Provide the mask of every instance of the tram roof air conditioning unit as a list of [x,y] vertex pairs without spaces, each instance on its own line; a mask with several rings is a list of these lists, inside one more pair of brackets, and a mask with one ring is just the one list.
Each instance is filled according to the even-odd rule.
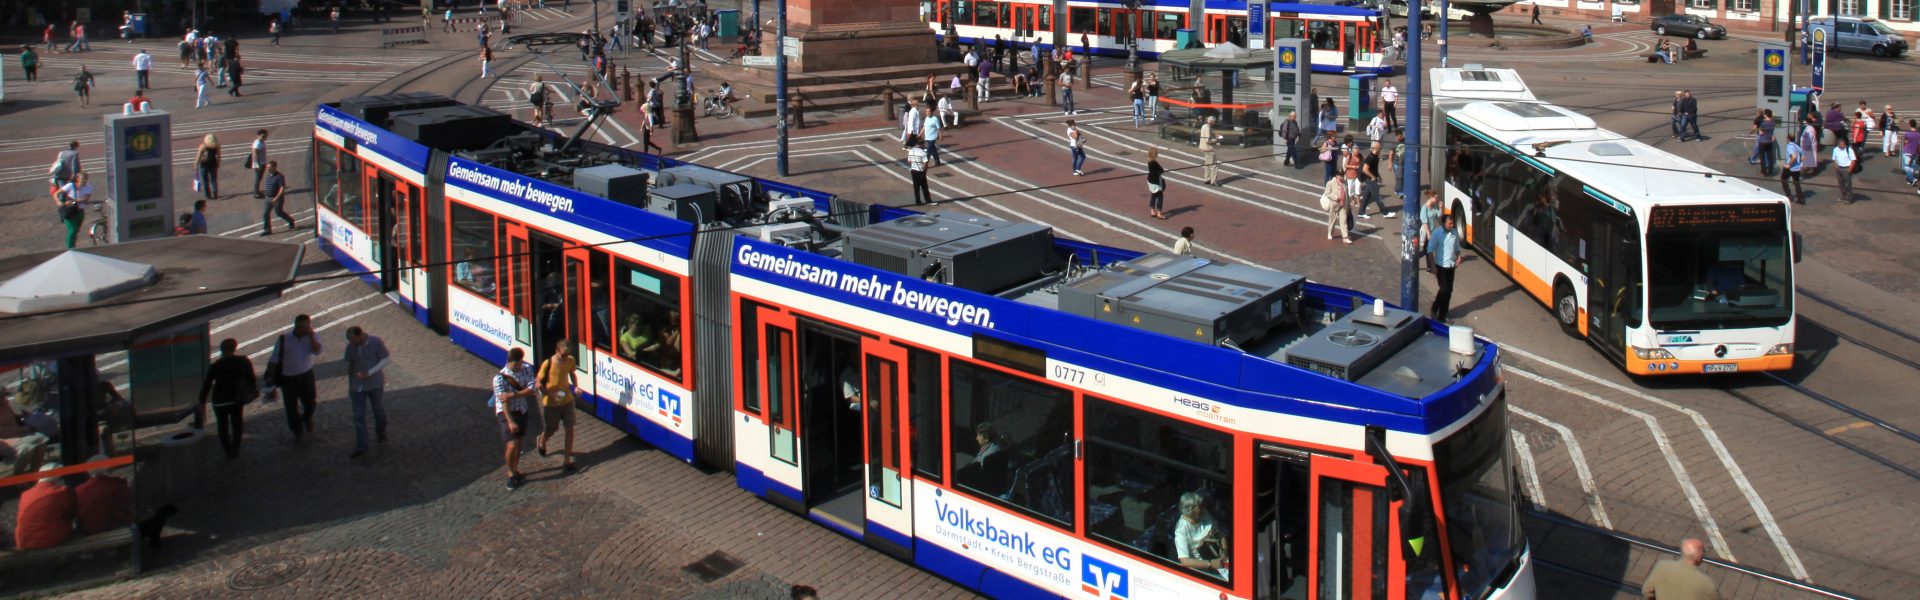
[[447,150],[486,148],[499,139],[515,134],[516,129],[510,115],[482,106],[457,105],[393,113],[391,132],[432,148]]
[[984,293],[992,293],[1034,280],[1058,268],[1059,260],[1052,247],[1053,236],[1051,228],[1029,223],[1015,223],[953,213],[936,212],[886,221],[853,230],[845,234],[848,259],[858,264]]
[[1060,288],[1059,308],[1083,316],[1152,331],[1210,345],[1230,342],[1243,347],[1267,335],[1275,326],[1297,321],[1305,278],[1300,275],[1259,267],[1218,263],[1205,259],[1165,253],[1155,253],[1117,264]]
[[719,209],[729,218],[754,211],[755,206],[763,202],[759,183],[750,177],[696,165],[684,165],[661,170],[659,184],[666,186],[687,184],[708,187],[716,192]]
[[1423,326],[1422,316],[1412,312],[1383,306],[1377,315],[1371,307],[1356,309],[1313,335],[1288,348],[1285,359],[1288,364],[1353,382],[1364,376],[1420,336]]
[[713,221],[716,217],[716,194],[713,189],[699,185],[681,184],[654,188],[651,192],[651,198],[647,205],[647,210],[656,214],[697,224],[702,224]]
[[441,95],[429,92],[412,92],[386,95],[352,97],[340,101],[337,108],[360,120],[386,130],[393,130],[391,118],[394,113],[444,107],[454,106],[458,103]]
[[577,169],[573,173],[573,186],[579,191],[625,204],[630,206],[643,208],[647,206],[649,198],[648,172],[618,164],[609,164]]

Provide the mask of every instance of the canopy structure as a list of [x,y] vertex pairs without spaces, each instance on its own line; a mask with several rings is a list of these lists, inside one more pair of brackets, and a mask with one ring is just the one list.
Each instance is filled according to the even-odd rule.
[[1195,115],[1218,116],[1223,124],[1249,129],[1266,126],[1260,123],[1263,110],[1255,110],[1260,107],[1235,104],[1233,94],[1243,72],[1259,72],[1265,80],[1272,80],[1276,50],[1268,49],[1249,50],[1231,43],[1222,43],[1209,48],[1192,48],[1163,52],[1158,59],[1163,68],[1169,68],[1178,73],[1191,73],[1198,87],[1207,87],[1203,77],[1210,72],[1219,72],[1218,92],[1205,102],[1195,101]]
[[31,312],[87,304],[152,283],[157,276],[155,269],[149,265],[116,259],[75,250],[68,250],[0,284],[0,312],[9,313]]

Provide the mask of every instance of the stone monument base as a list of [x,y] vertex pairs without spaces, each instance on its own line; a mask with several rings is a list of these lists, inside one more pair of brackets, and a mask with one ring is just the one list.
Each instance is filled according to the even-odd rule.
[[[797,43],[799,47],[798,58],[788,58],[789,73],[835,71],[936,63],[937,55],[934,33],[927,24],[916,21],[884,23],[844,23],[824,25],[790,24],[788,28],[789,43]],[[774,30],[767,26],[763,31],[761,53],[766,56],[772,56],[779,51]]]

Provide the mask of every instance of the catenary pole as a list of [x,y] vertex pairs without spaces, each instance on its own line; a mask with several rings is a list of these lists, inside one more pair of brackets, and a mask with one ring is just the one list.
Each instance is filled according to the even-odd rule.
[[788,65],[785,49],[787,38],[787,0],[776,0],[778,4],[777,12],[776,59],[776,100],[777,122],[776,127],[777,137],[776,160],[777,172],[782,177],[790,176],[788,155],[789,141],[789,115],[787,85],[787,75]]
[[[1418,240],[1421,189],[1420,158],[1423,152],[1421,143],[1423,81],[1421,31],[1423,26],[1420,9],[1409,9],[1405,77],[1407,93],[1401,104],[1406,107],[1405,129],[1407,151],[1402,154],[1400,171],[1402,196],[1402,240],[1400,305],[1407,310],[1419,311],[1419,278],[1416,266],[1416,248]],[[1442,12],[1439,17],[1444,28],[1446,13]],[[1446,50],[1442,38],[1441,53]]]

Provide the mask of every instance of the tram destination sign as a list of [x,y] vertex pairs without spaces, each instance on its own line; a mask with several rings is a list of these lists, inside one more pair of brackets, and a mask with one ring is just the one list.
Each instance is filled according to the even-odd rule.
[[1649,216],[1649,229],[1667,232],[1684,232],[1730,230],[1781,229],[1785,228],[1785,210],[1782,204],[1736,204],[1730,205],[1680,206],[1655,206]]

